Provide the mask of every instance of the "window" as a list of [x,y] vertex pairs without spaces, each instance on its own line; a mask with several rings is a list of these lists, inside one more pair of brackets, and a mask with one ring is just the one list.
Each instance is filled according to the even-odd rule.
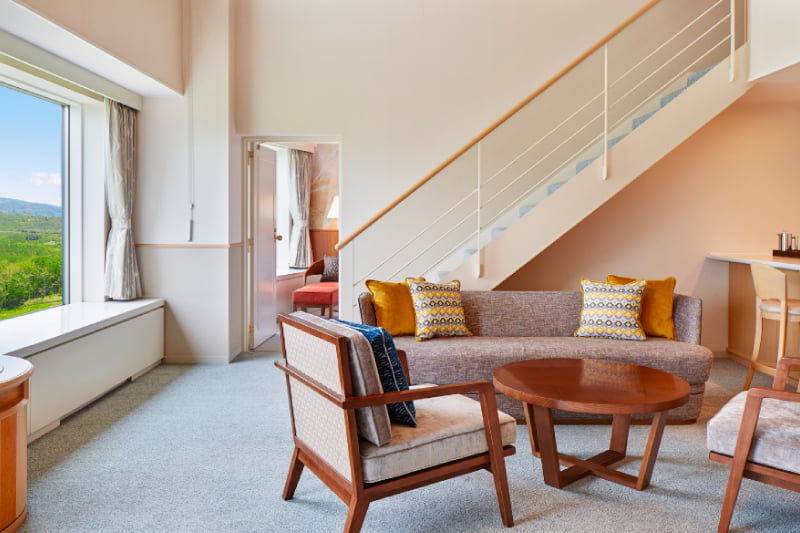
[[68,278],[66,274],[68,251],[67,197],[69,168],[67,142],[70,112],[70,105],[6,85],[0,85],[0,320],[63,304],[68,300]]

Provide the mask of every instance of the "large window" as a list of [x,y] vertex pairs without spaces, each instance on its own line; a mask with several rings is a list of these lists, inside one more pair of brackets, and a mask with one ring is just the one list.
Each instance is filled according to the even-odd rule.
[[69,116],[69,106],[8,86],[0,85],[0,320],[63,304],[67,296],[65,268],[67,264],[66,197],[68,171],[66,141]]

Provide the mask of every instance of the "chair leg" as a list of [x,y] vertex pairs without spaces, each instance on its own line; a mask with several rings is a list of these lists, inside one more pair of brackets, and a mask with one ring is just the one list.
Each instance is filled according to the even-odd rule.
[[760,310],[757,303],[756,308],[756,319],[754,335],[754,346],[751,359],[743,388],[743,390],[749,389],[752,380],[754,376],[755,369],[753,363],[758,360],[762,339],[762,318]]
[[344,529],[344,533],[358,533],[361,529],[369,505],[369,501],[364,499],[358,499],[354,498],[349,505],[348,513]]
[[744,465],[737,467],[734,462],[731,467],[719,520],[718,529],[718,533],[727,533],[729,529],[735,505],[740,488],[744,470]]
[[289,470],[282,495],[283,500],[288,500],[292,499],[298,483],[304,468],[304,465],[299,457],[299,449],[295,448],[292,456]]
[[494,451],[491,455],[499,455],[499,459],[494,457],[492,463],[491,471],[493,475],[494,481],[502,523],[507,527],[513,527],[514,523],[507,477],[505,466],[504,458],[499,451]]

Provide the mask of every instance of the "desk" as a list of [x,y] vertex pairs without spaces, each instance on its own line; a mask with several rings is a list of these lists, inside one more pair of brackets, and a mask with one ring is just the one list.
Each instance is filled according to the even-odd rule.
[[0,422],[0,533],[10,533],[16,531],[24,521],[27,515],[27,406],[29,394],[28,380],[34,368],[26,359],[9,356],[0,356]]
[[[744,252],[713,252],[708,254],[706,258],[729,263],[728,322],[728,343],[727,350],[734,360],[748,365],[752,355],[755,320],[755,292],[750,271],[750,263],[759,262],[781,269],[800,271],[800,258],[782,257],[774,256],[770,253]],[[761,361],[774,364],[777,351],[777,323],[773,321],[765,321],[761,349]],[[788,328],[786,355],[800,355],[800,339],[797,335],[796,328]]]

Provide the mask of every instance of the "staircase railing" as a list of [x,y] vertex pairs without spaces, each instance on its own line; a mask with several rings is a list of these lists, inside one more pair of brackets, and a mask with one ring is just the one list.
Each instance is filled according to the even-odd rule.
[[389,280],[421,275],[434,279],[481,249],[507,226],[556,193],[560,185],[598,159],[603,166],[603,180],[608,176],[607,153],[612,147],[724,58],[731,55],[744,41],[746,0],[657,0],[650,2],[399,197],[335,247],[346,250],[353,270],[345,277],[354,289],[370,278]]

